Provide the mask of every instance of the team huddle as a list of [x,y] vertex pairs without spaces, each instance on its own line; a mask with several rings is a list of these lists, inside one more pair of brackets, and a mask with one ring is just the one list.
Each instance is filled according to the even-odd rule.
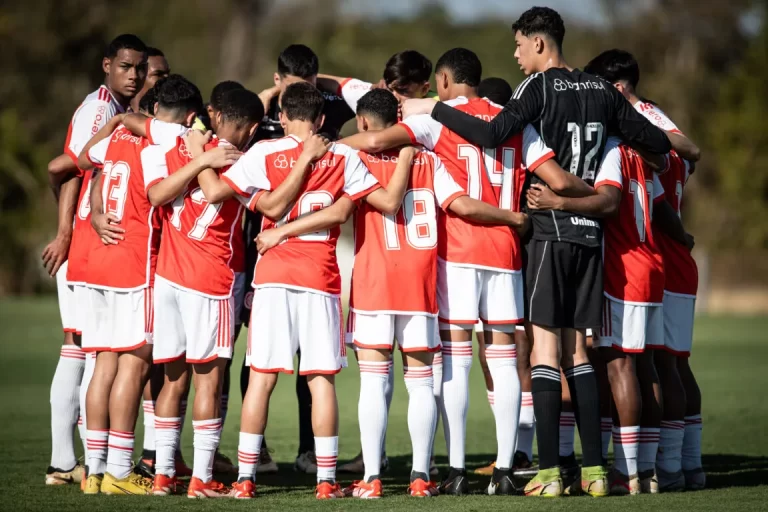
[[[487,494],[549,497],[581,493],[597,497],[701,489],[706,484],[701,462],[701,396],[689,365],[698,270],[690,252],[694,242],[679,220],[683,191],[700,151],[656,105],[638,96],[639,66],[629,52],[609,49],[578,71],[561,56],[565,27],[556,11],[534,6],[514,23],[517,60],[527,77],[514,91],[503,79],[483,79],[480,59],[467,48],[450,49],[435,62],[410,49],[391,56],[378,82],[320,74],[317,55],[304,45],[290,45],[279,55],[274,86],[257,94],[230,80],[216,85],[206,106],[196,85],[170,70],[163,53],[128,33],[113,40],[104,55],[105,82],[74,111],[63,154],[48,165],[59,208],[58,235],[43,252],[44,267],[56,278],[65,340],[51,390],[53,451],[46,484],[80,483],[84,494],[186,495],[195,498],[255,498],[257,473],[278,471],[265,442],[270,398],[280,373],[297,374],[300,438],[294,470],[317,475],[316,498],[381,498],[387,462],[385,444],[396,341],[402,355],[413,457],[408,494],[415,497],[467,494],[466,430],[474,337],[495,422],[497,453],[492,465],[474,471],[490,477]],[[359,425],[362,453],[338,471],[364,475],[345,488],[337,481],[338,411],[334,376],[347,366],[348,349],[360,367]],[[243,401],[236,467],[218,449],[228,404],[234,343],[243,325],[249,326],[246,356],[240,377]],[[355,260],[345,321],[336,248],[342,226],[352,216]],[[178,448],[190,385],[195,385],[193,469],[185,464]],[[433,454],[440,419],[451,467],[438,483]],[[144,451],[137,464],[132,459],[139,404],[144,410]],[[72,436],[76,424],[85,447],[85,467],[76,460]],[[358,133],[340,140],[341,127],[355,118]],[[238,474],[230,487],[214,479],[214,473]],[[581,465],[573,452],[577,424],[582,446]],[[611,439],[615,462],[607,468]],[[539,464],[533,462],[534,432]]]

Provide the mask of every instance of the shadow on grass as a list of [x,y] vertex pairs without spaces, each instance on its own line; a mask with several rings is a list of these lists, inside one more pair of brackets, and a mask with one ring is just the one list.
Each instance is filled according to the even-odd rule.
[[754,487],[768,484],[768,457],[737,454],[707,454],[702,456],[702,463],[707,476],[707,487],[713,489],[733,487]]

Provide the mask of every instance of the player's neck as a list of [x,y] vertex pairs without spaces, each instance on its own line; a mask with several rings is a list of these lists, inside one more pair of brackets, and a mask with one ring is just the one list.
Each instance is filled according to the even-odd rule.
[[[130,105],[131,101],[130,99],[118,93],[112,88],[110,86],[108,82],[103,85],[108,89],[108,90],[114,99],[125,109]],[[134,111],[138,112],[138,100]]]
[[313,131],[313,123],[305,121],[298,121],[287,121],[285,128],[285,134],[296,137],[303,141],[309,138]]
[[449,96],[451,100],[461,97],[466,97],[464,98],[471,99],[478,98],[477,89],[474,87],[464,84],[454,84],[451,88]]
[[547,52],[542,55],[543,59],[543,64],[540,66],[538,71],[543,72],[549,69],[554,68],[564,68],[570,71],[574,70],[566,61],[560,52]]
[[630,103],[634,106],[636,104],[642,100],[635,94],[636,93],[631,92],[626,95],[625,96]]

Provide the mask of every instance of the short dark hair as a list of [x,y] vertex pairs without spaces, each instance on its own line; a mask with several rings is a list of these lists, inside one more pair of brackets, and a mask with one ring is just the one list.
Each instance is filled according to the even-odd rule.
[[508,82],[502,78],[496,77],[490,77],[481,81],[478,87],[478,96],[487,98],[500,105],[505,105],[511,97],[513,93],[512,88]]
[[112,40],[106,48],[104,56],[109,59],[116,57],[119,51],[124,49],[133,50],[147,54],[147,46],[136,35],[130,34],[121,34]]
[[430,80],[432,72],[432,63],[427,57],[415,50],[406,50],[395,54],[387,61],[383,74],[384,82],[390,87],[400,88],[414,84],[422,84]]
[[542,34],[552,39],[561,50],[565,34],[564,22],[558,12],[548,7],[532,7],[523,13],[512,26],[513,33],[519,31],[527,37],[533,34]]
[[164,53],[159,49],[155,47],[148,46],[146,52],[147,53],[147,57],[165,57]]
[[281,110],[286,115],[289,120],[296,120],[312,122],[316,122],[320,117],[323,111],[324,103],[324,96],[314,86],[306,82],[297,82],[288,86],[282,96],[281,103]]
[[358,101],[356,115],[369,115],[374,117],[383,123],[388,126],[396,123],[398,119],[398,110],[399,104],[397,99],[389,90],[383,89],[373,89],[368,92]]
[[197,86],[179,74],[172,74],[167,77],[158,81],[154,86],[157,104],[164,109],[172,110],[180,113],[191,111],[200,112],[203,108],[203,103],[201,94]]
[[626,51],[617,49],[612,49],[604,52],[591,60],[584,69],[585,72],[598,76],[612,83],[624,80],[628,82],[633,88],[636,88],[640,78],[640,72],[638,62],[632,54]]
[[298,77],[304,79],[317,75],[319,67],[319,61],[317,56],[309,47],[299,44],[293,44],[284,49],[279,55],[277,65],[277,71],[280,76],[285,76],[289,75]]
[[153,116],[154,114],[154,106],[157,102],[156,97],[156,91],[154,87],[146,91],[146,92],[141,98],[139,104],[139,110],[147,113]]
[[261,100],[257,94],[249,90],[244,89],[236,89],[226,92],[221,98],[220,106],[219,110],[222,115],[222,119],[227,122],[232,122],[238,126],[242,126],[259,122],[263,119],[265,112],[263,104]]
[[224,95],[231,91],[246,89],[243,85],[235,81],[223,81],[215,85],[211,92],[209,103],[214,110],[221,110],[221,102]]
[[470,50],[463,48],[454,48],[444,53],[438,60],[435,69],[436,73],[444,69],[449,69],[456,84],[465,84],[472,87],[477,87],[481,81],[482,71],[482,65],[476,54]]

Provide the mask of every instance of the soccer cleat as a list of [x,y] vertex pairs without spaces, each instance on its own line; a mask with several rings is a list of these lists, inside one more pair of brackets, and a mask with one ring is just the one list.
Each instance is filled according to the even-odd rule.
[[66,471],[49,466],[46,471],[45,484],[48,485],[65,485],[75,483],[81,483],[84,477],[84,467],[77,463],[71,470]]
[[646,471],[640,471],[639,474],[640,487],[641,493],[646,494],[656,494],[659,492],[659,488],[658,479],[655,470],[651,469]]
[[691,470],[683,470],[685,481],[685,486],[687,490],[703,490],[706,486],[706,475],[702,468],[698,468]]
[[100,493],[103,479],[103,474],[93,474],[88,476],[81,487],[83,494],[90,495],[95,495]]
[[237,474],[238,470],[233,464],[231,460],[228,457],[217,450],[214,455],[213,468],[213,472],[219,474]]
[[417,473],[412,473],[411,480],[408,491],[409,495],[413,497],[433,497],[439,495],[439,491],[436,484],[428,479],[426,475]]
[[529,460],[526,454],[520,451],[516,451],[513,458],[512,470],[515,475],[523,477],[530,475],[532,478],[538,471],[538,466],[534,466],[531,460]]
[[561,477],[563,485],[563,494],[567,496],[580,494],[581,490],[581,485],[580,481],[581,473],[581,469],[573,452],[569,456],[560,456],[559,460],[561,471]]
[[450,467],[448,475],[441,483],[439,489],[440,494],[447,494],[460,496],[466,494],[468,491],[468,481],[466,475],[466,470],[463,468],[459,469]]
[[309,451],[301,454],[296,458],[294,466],[294,471],[309,474],[317,474],[317,462],[316,457],[314,451]]
[[244,478],[232,484],[232,488],[230,492],[230,497],[237,499],[251,499],[256,497],[256,488],[255,484],[251,479]]
[[176,477],[169,477],[159,473],[155,475],[153,482],[153,489],[152,494],[156,496],[166,496],[176,494],[177,490],[177,481]]
[[178,450],[175,455],[175,471],[177,478],[191,477],[193,473],[191,468],[188,467],[185,462],[182,453]]
[[317,484],[316,491],[316,498],[320,500],[332,499],[336,499],[343,498],[344,494],[339,484],[334,482],[326,481],[322,481]]
[[109,473],[105,473],[101,485],[101,493],[109,495],[149,495],[152,493],[153,481],[135,473],[131,473],[126,477],[122,479],[117,479]]
[[549,497],[560,497],[563,493],[563,484],[559,467],[554,467],[539,471],[533,479],[528,483],[524,489],[525,496]]
[[684,474],[682,470],[673,473],[667,472],[657,467],[656,469],[656,473],[658,481],[658,486],[659,492],[677,492],[685,490],[686,483]]
[[271,457],[269,449],[263,449],[259,455],[259,462],[256,468],[257,473],[267,474],[272,473],[277,473],[279,469],[277,464]]
[[581,491],[584,493],[593,497],[603,497],[608,496],[609,492],[608,481],[608,474],[606,470],[603,466],[594,466],[592,467],[584,467],[581,471]]
[[473,470],[473,474],[484,476],[492,476],[495,468],[496,463],[495,461],[484,467],[480,467]]
[[187,498],[224,498],[230,496],[230,491],[222,484],[212,479],[212,480],[206,483],[198,478],[194,477],[190,480],[187,492]]
[[640,494],[640,481],[637,474],[629,475],[625,475],[615,468],[611,468],[608,479],[609,483],[609,493],[614,496],[635,495]]
[[[439,470],[436,465],[435,462],[434,458],[431,458],[430,461],[429,475],[432,476],[438,476],[439,474]],[[387,461],[388,463],[388,458]]]
[[512,495],[516,494],[516,489],[511,478],[511,469],[504,469],[494,468],[492,477],[487,489],[488,495]]
[[345,497],[354,497],[364,499],[377,499],[381,498],[383,491],[381,480],[376,477],[370,477],[370,482],[360,481],[362,480],[355,481],[348,487],[342,490]]
[[146,458],[141,458],[134,468],[134,472],[143,476],[150,479],[154,478],[155,474],[154,465],[154,460]]
[[[337,471],[341,473],[347,473],[356,474],[365,473],[362,451],[356,457],[347,463],[339,467]],[[389,463],[388,459],[386,455],[382,455],[380,466],[380,472],[384,472],[388,469]]]

